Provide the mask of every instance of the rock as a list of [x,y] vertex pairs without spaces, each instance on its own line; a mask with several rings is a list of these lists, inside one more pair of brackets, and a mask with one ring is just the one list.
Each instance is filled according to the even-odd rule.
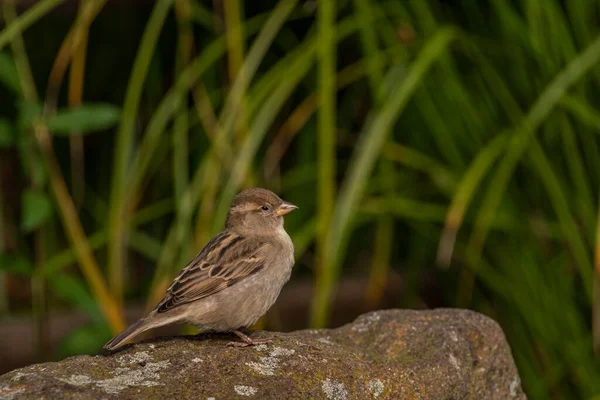
[[247,348],[227,347],[226,343],[236,339],[231,334],[205,334],[187,337],[160,338],[129,346],[114,354],[72,357],[59,362],[33,365],[0,376],[0,399],[44,398],[49,399],[117,398],[122,399],[275,399],[308,398],[336,400],[357,399],[525,399],[511,352],[500,327],[492,320],[480,314],[466,310],[439,309],[431,311],[391,310],[374,312],[363,315],[352,323],[334,330],[306,330],[289,333],[253,332],[252,338],[269,338],[271,343]]

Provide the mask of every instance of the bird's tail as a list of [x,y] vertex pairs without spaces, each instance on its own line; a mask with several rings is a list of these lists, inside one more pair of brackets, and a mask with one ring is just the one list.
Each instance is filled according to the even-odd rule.
[[147,316],[139,320],[131,325],[108,342],[104,345],[104,349],[111,351],[119,348],[126,344],[129,340],[142,333],[152,328],[157,326],[157,324],[152,322],[151,316]]

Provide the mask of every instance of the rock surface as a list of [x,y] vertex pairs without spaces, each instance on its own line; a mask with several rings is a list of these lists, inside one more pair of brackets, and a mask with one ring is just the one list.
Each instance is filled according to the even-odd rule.
[[440,309],[431,311],[391,310],[367,313],[354,322],[334,330],[307,330],[288,333],[254,332],[251,337],[272,340],[268,344],[245,348],[227,347],[226,343],[235,339],[231,334],[206,334],[189,337],[160,338],[129,346],[114,354],[93,356],[76,356],[59,362],[33,365],[0,376],[0,399],[44,398],[49,399],[112,399],[286,399],[309,398],[334,400],[363,399],[525,399],[511,352],[500,327],[492,320],[480,314],[466,310]]

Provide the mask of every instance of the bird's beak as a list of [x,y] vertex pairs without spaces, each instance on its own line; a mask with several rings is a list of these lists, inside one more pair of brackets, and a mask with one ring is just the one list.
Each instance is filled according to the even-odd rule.
[[281,205],[278,207],[277,212],[278,215],[281,216],[287,215],[289,213],[298,208],[298,207],[288,202],[284,201],[283,201]]

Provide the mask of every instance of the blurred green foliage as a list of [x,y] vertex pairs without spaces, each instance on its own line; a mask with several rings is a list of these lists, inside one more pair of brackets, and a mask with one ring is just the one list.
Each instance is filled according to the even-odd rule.
[[[408,284],[400,306],[411,307],[428,302],[426,280],[436,280],[444,306],[469,307],[494,317],[507,333],[528,396],[533,399],[592,398],[600,392],[600,364],[592,349],[600,350],[600,232],[599,205],[600,59],[599,2],[591,0],[457,1],[293,1],[266,2],[159,0],[138,11],[114,8],[102,0],[82,1],[76,14],[55,10],[61,1],[43,0],[17,16],[12,1],[3,2],[4,29],[0,32],[0,82],[3,87],[0,136],[2,190],[0,196],[0,310],[3,314],[31,311],[42,333],[48,309],[77,308],[92,316],[92,324],[76,331],[61,345],[61,354],[97,350],[110,335],[123,327],[124,300],[143,299],[152,306],[177,271],[222,226],[231,198],[244,186],[265,186],[301,207],[285,223],[296,245],[298,264],[312,269],[316,287],[309,324],[326,326],[332,297],[341,274],[363,274],[370,280],[364,303],[376,306],[391,271],[401,274]],[[11,299],[7,277],[31,280],[31,307]],[[296,275],[309,275],[305,268],[296,268]]]

